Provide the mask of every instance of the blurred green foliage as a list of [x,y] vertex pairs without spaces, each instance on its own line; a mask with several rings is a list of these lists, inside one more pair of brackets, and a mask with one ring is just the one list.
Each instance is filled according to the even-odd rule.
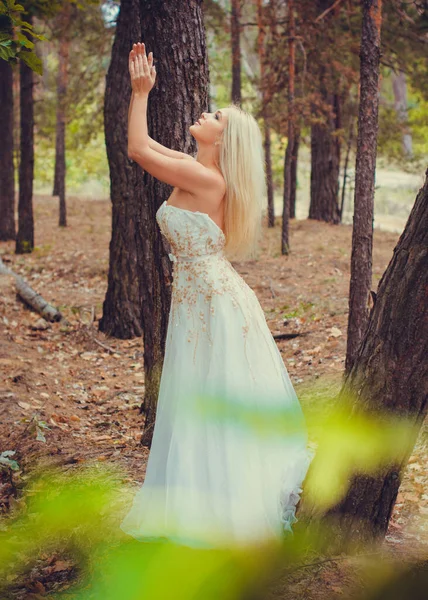
[[[304,523],[280,543],[272,539],[256,545],[238,546],[232,543],[228,546],[198,549],[166,538],[142,542],[123,534],[119,527],[131,491],[125,487],[119,466],[97,463],[70,471],[35,469],[27,478],[24,494],[9,517],[0,521],[0,590],[5,596],[8,589],[27,573],[38,557],[49,552],[59,551],[72,558],[75,568],[64,590],[53,595],[56,599],[109,600],[165,599],[184,600],[238,600],[263,598],[267,587],[286,564],[288,570],[300,568],[327,548],[332,534],[321,524],[314,529]],[[348,396],[323,416],[318,412],[306,415],[310,439],[317,445],[317,451],[305,483],[305,496],[321,512],[334,503],[345,493],[350,473],[359,472],[371,473],[396,460],[412,445],[415,433],[411,423],[380,415],[376,417],[350,411]],[[246,427],[254,436],[286,436],[303,426],[297,411],[266,407],[255,412],[240,403],[234,405],[228,400],[203,396],[183,409],[197,410],[195,417]]]
[[[39,33],[36,33],[32,25],[25,17],[27,13],[25,7],[14,0],[0,0],[0,60],[5,60],[12,63],[16,63],[18,58],[27,64],[32,70],[41,75],[43,71],[41,60],[34,51],[35,45],[31,40],[29,36],[42,41],[47,41],[47,38]],[[41,8],[46,9],[48,13],[52,13],[52,5],[56,5],[56,1],[50,3],[51,7],[49,9],[49,4],[40,0],[40,3],[34,2],[34,6],[36,11]]]

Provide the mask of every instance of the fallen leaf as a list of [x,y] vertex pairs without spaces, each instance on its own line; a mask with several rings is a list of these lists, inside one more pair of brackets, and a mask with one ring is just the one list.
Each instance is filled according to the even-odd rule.
[[18,405],[25,410],[29,410],[31,407],[31,405],[23,401],[18,401]]

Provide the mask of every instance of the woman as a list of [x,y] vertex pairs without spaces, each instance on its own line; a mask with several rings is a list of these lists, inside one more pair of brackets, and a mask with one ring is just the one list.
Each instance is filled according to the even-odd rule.
[[148,95],[157,77],[151,52],[147,58],[144,44],[134,44],[129,61],[133,95],[129,113],[128,142],[129,156],[154,176],[175,188],[169,199],[162,204],[156,214],[157,223],[174,251],[169,256],[174,264],[172,299],[153,439],[144,482],[134,498],[133,506],[121,524],[121,530],[141,540],[166,538],[188,546],[214,547],[224,545],[256,543],[272,539],[281,540],[296,519],[294,515],[301,485],[310,461],[303,418],[298,400],[257,298],[227,258],[254,255],[260,233],[262,204],[265,187],[264,162],[260,129],[252,116],[233,105],[212,113],[205,113],[189,130],[199,145],[196,159],[164,147],[148,137],[146,112]]

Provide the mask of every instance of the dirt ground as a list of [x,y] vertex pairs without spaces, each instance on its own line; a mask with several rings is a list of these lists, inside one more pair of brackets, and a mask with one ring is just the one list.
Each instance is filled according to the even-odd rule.
[[[72,197],[68,199],[68,228],[57,227],[57,200],[47,196],[35,196],[35,251],[27,255],[14,255],[14,242],[0,242],[0,254],[6,266],[23,276],[32,287],[62,312],[67,322],[46,325],[16,298],[13,277],[0,276],[0,451],[16,450],[15,456],[24,472],[38,461],[64,466],[94,461],[110,461],[123,468],[124,480],[138,487],[143,481],[149,451],[139,445],[143,421],[139,409],[144,392],[143,351],[141,339],[123,340],[108,338],[97,330],[107,283],[111,218],[110,201]],[[291,222],[291,253],[287,258],[280,255],[280,228],[266,229],[260,259],[233,264],[257,294],[273,334],[300,333],[299,337],[277,342],[297,392],[305,405],[307,392],[316,381],[323,381],[335,391],[340,385],[345,356],[352,229],[349,225],[336,226],[307,220]],[[427,547],[427,451],[422,435],[411,457],[399,495],[384,546],[386,553],[399,560]],[[279,585],[273,598],[346,598],[350,586],[359,580],[360,569],[354,559],[342,559],[330,561],[300,574],[292,596]],[[376,230],[374,235],[373,286],[375,291],[399,236],[393,233]],[[3,481],[0,485],[0,515],[7,513],[13,500],[10,487]],[[46,442],[39,441],[28,423],[34,414],[51,428],[45,432]]]

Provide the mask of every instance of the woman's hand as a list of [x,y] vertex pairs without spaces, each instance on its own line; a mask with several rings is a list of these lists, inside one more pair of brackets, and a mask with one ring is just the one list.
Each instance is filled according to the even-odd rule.
[[145,45],[144,43],[134,43],[131,51],[129,55],[129,69],[132,89],[135,94],[149,94],[154,85],[156,78],[156,68],[153,64],[153,54],[151,51],[148,57],[146,56]]

